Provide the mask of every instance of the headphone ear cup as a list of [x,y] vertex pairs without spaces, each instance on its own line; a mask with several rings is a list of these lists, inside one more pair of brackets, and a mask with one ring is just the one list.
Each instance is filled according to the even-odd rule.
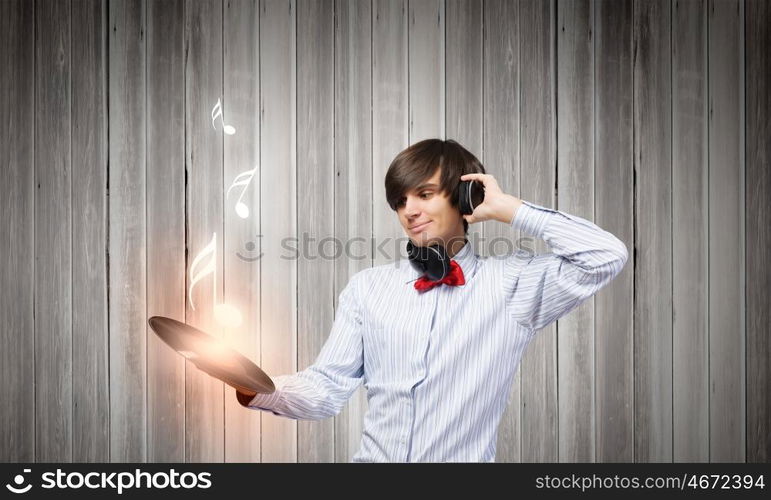
[[430,253],[426,272],[428,279],[432,281],[438,281],[444,278],[449,272],[449,260],[445,248],[439,244],[427,247]]
[[422,273],[426,272],[426,267],[424,262],[420,257],[420,250],[416,246],[412,244],[412,241],[407,241],[407,256],[410,260],[410,264],[417,272]]
[[471,215],[474,211],[484,200],[484,186],[478,182],[473,180],[471,181],[462,181],[458,187],[458,203],[460,211],[463,215]]
[[408,241],[407,246],[407,250],[409,261],[411,265],[414,269],[420,273],[426,273],[426,262],[424,258],[421,258],[420,248],[413,245],[412,241]]
[[472,181],[468,192],[470,209],[472,213],[476,208],[483,203],[485,195],[484,185],[480,182]]
[[437,281],[443,279],[449,272],[449,260],[447,256],[446,250],[443,246],[436,244],[425,247],[415,246],[410,239],[407,244],[407,250],[410,263],[415,270],[425,275],[430,281]]
[[470,201],[470,188],[472,181],[461,181],[458,186],[458,192],[457,192],[459,211],[464,215],[469,215],[473,213]]

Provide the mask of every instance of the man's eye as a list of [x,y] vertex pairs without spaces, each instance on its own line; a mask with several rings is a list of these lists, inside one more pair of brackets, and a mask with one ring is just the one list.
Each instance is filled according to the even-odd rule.
[[422,192],[420,196],[422,197],[426,196],[426,197],[431,195],[431,193],[429,192],[424,192],[423,194]]

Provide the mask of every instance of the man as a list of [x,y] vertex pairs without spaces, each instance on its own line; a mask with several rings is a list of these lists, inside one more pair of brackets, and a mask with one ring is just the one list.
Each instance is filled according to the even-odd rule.
[[[498,425],[506,405],[510,386],[525,348],[538,330],[563,316],[604,287],[623,269],[628,257],[626,246],[616,237],[584,219],[529,203],[505,193],[471,153],[453,140],[428,139],[415,144],[395,157],[386,175],[386,198],[414,245],[441,244],[455,263],[453,273],[442,281],[430,282],[404,260],[356,272],[342,292],[331,333],[314,363],[296,374],[273,377],[276,390],[270,394],[236,394],[242,405],[294,419],[321,419],[337,415],[357,387],[364,382],[368,400],[361,445],[352,461],[463,462],[494,462]],[[469,223],[495,219],[527,234],[545,240],[553,252],[534,256],[519,251],[502,257],[480,258],[465,237]],[[478,180],[485,188],[484,202],[470,215],[461,215],[455,194],[459,181]]]

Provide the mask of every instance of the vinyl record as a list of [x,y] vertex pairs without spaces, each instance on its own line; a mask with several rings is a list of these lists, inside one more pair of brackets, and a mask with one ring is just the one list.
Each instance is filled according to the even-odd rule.
[[195,364],[197,368],[237,389],[242,392],[271,393],[275,391],[274,382],[259,367],[247,358],[229,347],[219,340],[189,325],[170,318],[155,315],[148,320],[149,325],[162,340],[173,349]]

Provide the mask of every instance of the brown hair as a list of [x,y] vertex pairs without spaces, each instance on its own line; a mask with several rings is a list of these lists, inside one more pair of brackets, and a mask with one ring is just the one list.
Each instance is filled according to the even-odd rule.
[[[457,188],[460,182],[460,176],[470,173],[485,173],[485,169],[479,160],[470,152],[454,140],[426,139],[412,145],[398,154],[391,163],[385,177],[386,200],[391,208],[395,211],[400,200],[408,191],[417,187],[433,176],[438,168],[441,168],[440,185],[440,190],[449,196],[453,207],[458,207]],[[463,219],[464,231],[468,232],[468,222]]]

